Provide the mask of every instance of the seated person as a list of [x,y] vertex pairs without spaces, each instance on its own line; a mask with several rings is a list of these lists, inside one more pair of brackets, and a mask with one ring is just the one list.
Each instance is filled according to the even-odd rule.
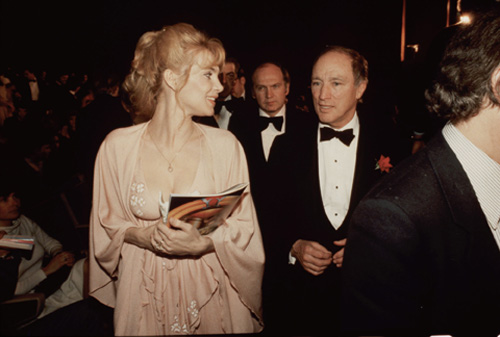
[[[0,247],[0,302],[11,299],[14,295],[18,277],[18,269],[20,261],[20,255],[17,250],[3,249],[3,247]],[[0,230],[0,239],[7,233]],[[1,213],[1,207],[0,210]]]
[[[32,220],[21,214],[21,201],[16,197],[14,184],[9,174],[1,173],[0,178],[0,230],[10,235],[26,235],[31,236],[36,240],[31,256],[24,255],[21,259],[19,265],[17,283],[15,287],[14,295],[20,295],[35,292],[43,292],[46,298],[45,308],[40,317],[61,307],[77,301],[83,299],[83,283],[84,279],[83,272],[86,259],[82,259],[75,263],[75,255],[68,251],[64,251],[61,243],[47,234]],[[44,257],[50,256],[49,262],[44,265]]]

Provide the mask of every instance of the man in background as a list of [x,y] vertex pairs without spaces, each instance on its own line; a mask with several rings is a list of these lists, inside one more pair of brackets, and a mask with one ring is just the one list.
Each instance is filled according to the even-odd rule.
[[283,316],[284,287],[287,281],[286,273],[288,250],[288,246],[286,238],[288,229],[281,219],[281,213],[285,210],[287,205],[283,203],[283,192],[295,182],[289,179],[288,173],[291,169],[294,152],[297,147],[295,143],[302,138],[301,134],[308,129],[308,125],[312,125],[314,120],[312,116],[287,104],[287,97],[290,91],[290,76],[287,70],[277,62],[266,62],[257,66],[252,76],[252,95],[255,101],[248,105],[246,109],[235,112],[231,118],[230,129],[236,136],[244,148],[248,163],[252,195],[255,205],[263,238],[266,255],[266,262],[263,286],[263,296],[264,314],[266,327],[265,332],[273,336],[283,331],[283,325],[287,324],[287,317]]
[[[241,80],[238,76],[240,72],[241,67],[238,61],[232,57],[227,57],[219,75],[219,79],[224,88],[219,94],[214,111],[214,116],[206,117],[195,117],[194,120],[199,123],[228,130],[232,114],[237,110],[241,109],[242,104],[244,104],[245,94],[244,89],[245,79]],[[234,93],[233,91],[236,85],[236,90]]]

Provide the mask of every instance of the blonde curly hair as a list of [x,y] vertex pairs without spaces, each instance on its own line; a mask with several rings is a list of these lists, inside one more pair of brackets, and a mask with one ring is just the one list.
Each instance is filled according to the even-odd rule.
[[135,124],[144,122],[152,118],[157,104],[157,99],[161,92],[162,74],[166,69],[170,69],[177,73],[181,74],[180,78],[181,84],[179,91],[186,84],[191,68],[195,61],[195,57],[201,53],[205,53],[203,66],[217,65],[221,69],[225,58],[225,51],[220,40],[209,36],[186,23],[180,23],[170,26],[165,26],[162,30],[146,32],[140,37],[135,50],[134,58],[131,64],[131,69],[124,81],[123,88],[128,95],[128,99]]

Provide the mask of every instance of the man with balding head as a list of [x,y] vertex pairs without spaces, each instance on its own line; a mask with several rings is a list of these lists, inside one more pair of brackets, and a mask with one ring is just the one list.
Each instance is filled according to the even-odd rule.
[[355,207],[368,190],[395,165],[401,155],[393,126],[388,119],[384,121],[384,112],[363,108],[359,104],[368,85],[368,62],[358,51],[341,46],[329,46],[318,56],[312,68],[311,87],[314,109],[318,119],[295,150],[296,157],[293,161],[294,183],[290,192],[288,223],[290,275],[289,319],[296,335],[336,335],[341,330],[339,325],[341,308],[339,306],[340,280],[344,250],[350,218]]
[[282,315],[282,298],[283,282],[286,278],[285,272],[287,268],[288,242],[285,237],[287,229],[281,215],[286,209],[286,205],[282,205],[284,189],[294,183],[289,178],[291,159],[297,146],[295,143],[314,121],[313,115],[296,109],[287,105],[288,97],[290,90],[290,76],[287,70],[277,62],[266,62],[257,66],[252,76],[252,96],[255,100],[244,110],[233,114],[229,127],[239,140],[244,148],[247,158],[250,176],[250,185],[262,233],[266,255],[266,265],[263,289],[264,314],[266,323],[266,332],[270,334],[281,331],[279,320]]

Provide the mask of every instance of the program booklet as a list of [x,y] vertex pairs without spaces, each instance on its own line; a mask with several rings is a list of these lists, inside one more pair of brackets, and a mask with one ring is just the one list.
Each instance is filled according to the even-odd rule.
[[163,222],[167,224],[169,218],[179,219],[189,223],[199,230],[200,234],[205,235],[211,233],[227,219],[232,212],[249,183],[241,183],[219,193],[214,194],[196,195],[172,194],[168,203],[160,200],[160,210],[162,214]]
[[34,244],[34,239],[32,236],[22,235],[4,235],[0,240],[0,247],[10,249],[20,249],[32,251]]

